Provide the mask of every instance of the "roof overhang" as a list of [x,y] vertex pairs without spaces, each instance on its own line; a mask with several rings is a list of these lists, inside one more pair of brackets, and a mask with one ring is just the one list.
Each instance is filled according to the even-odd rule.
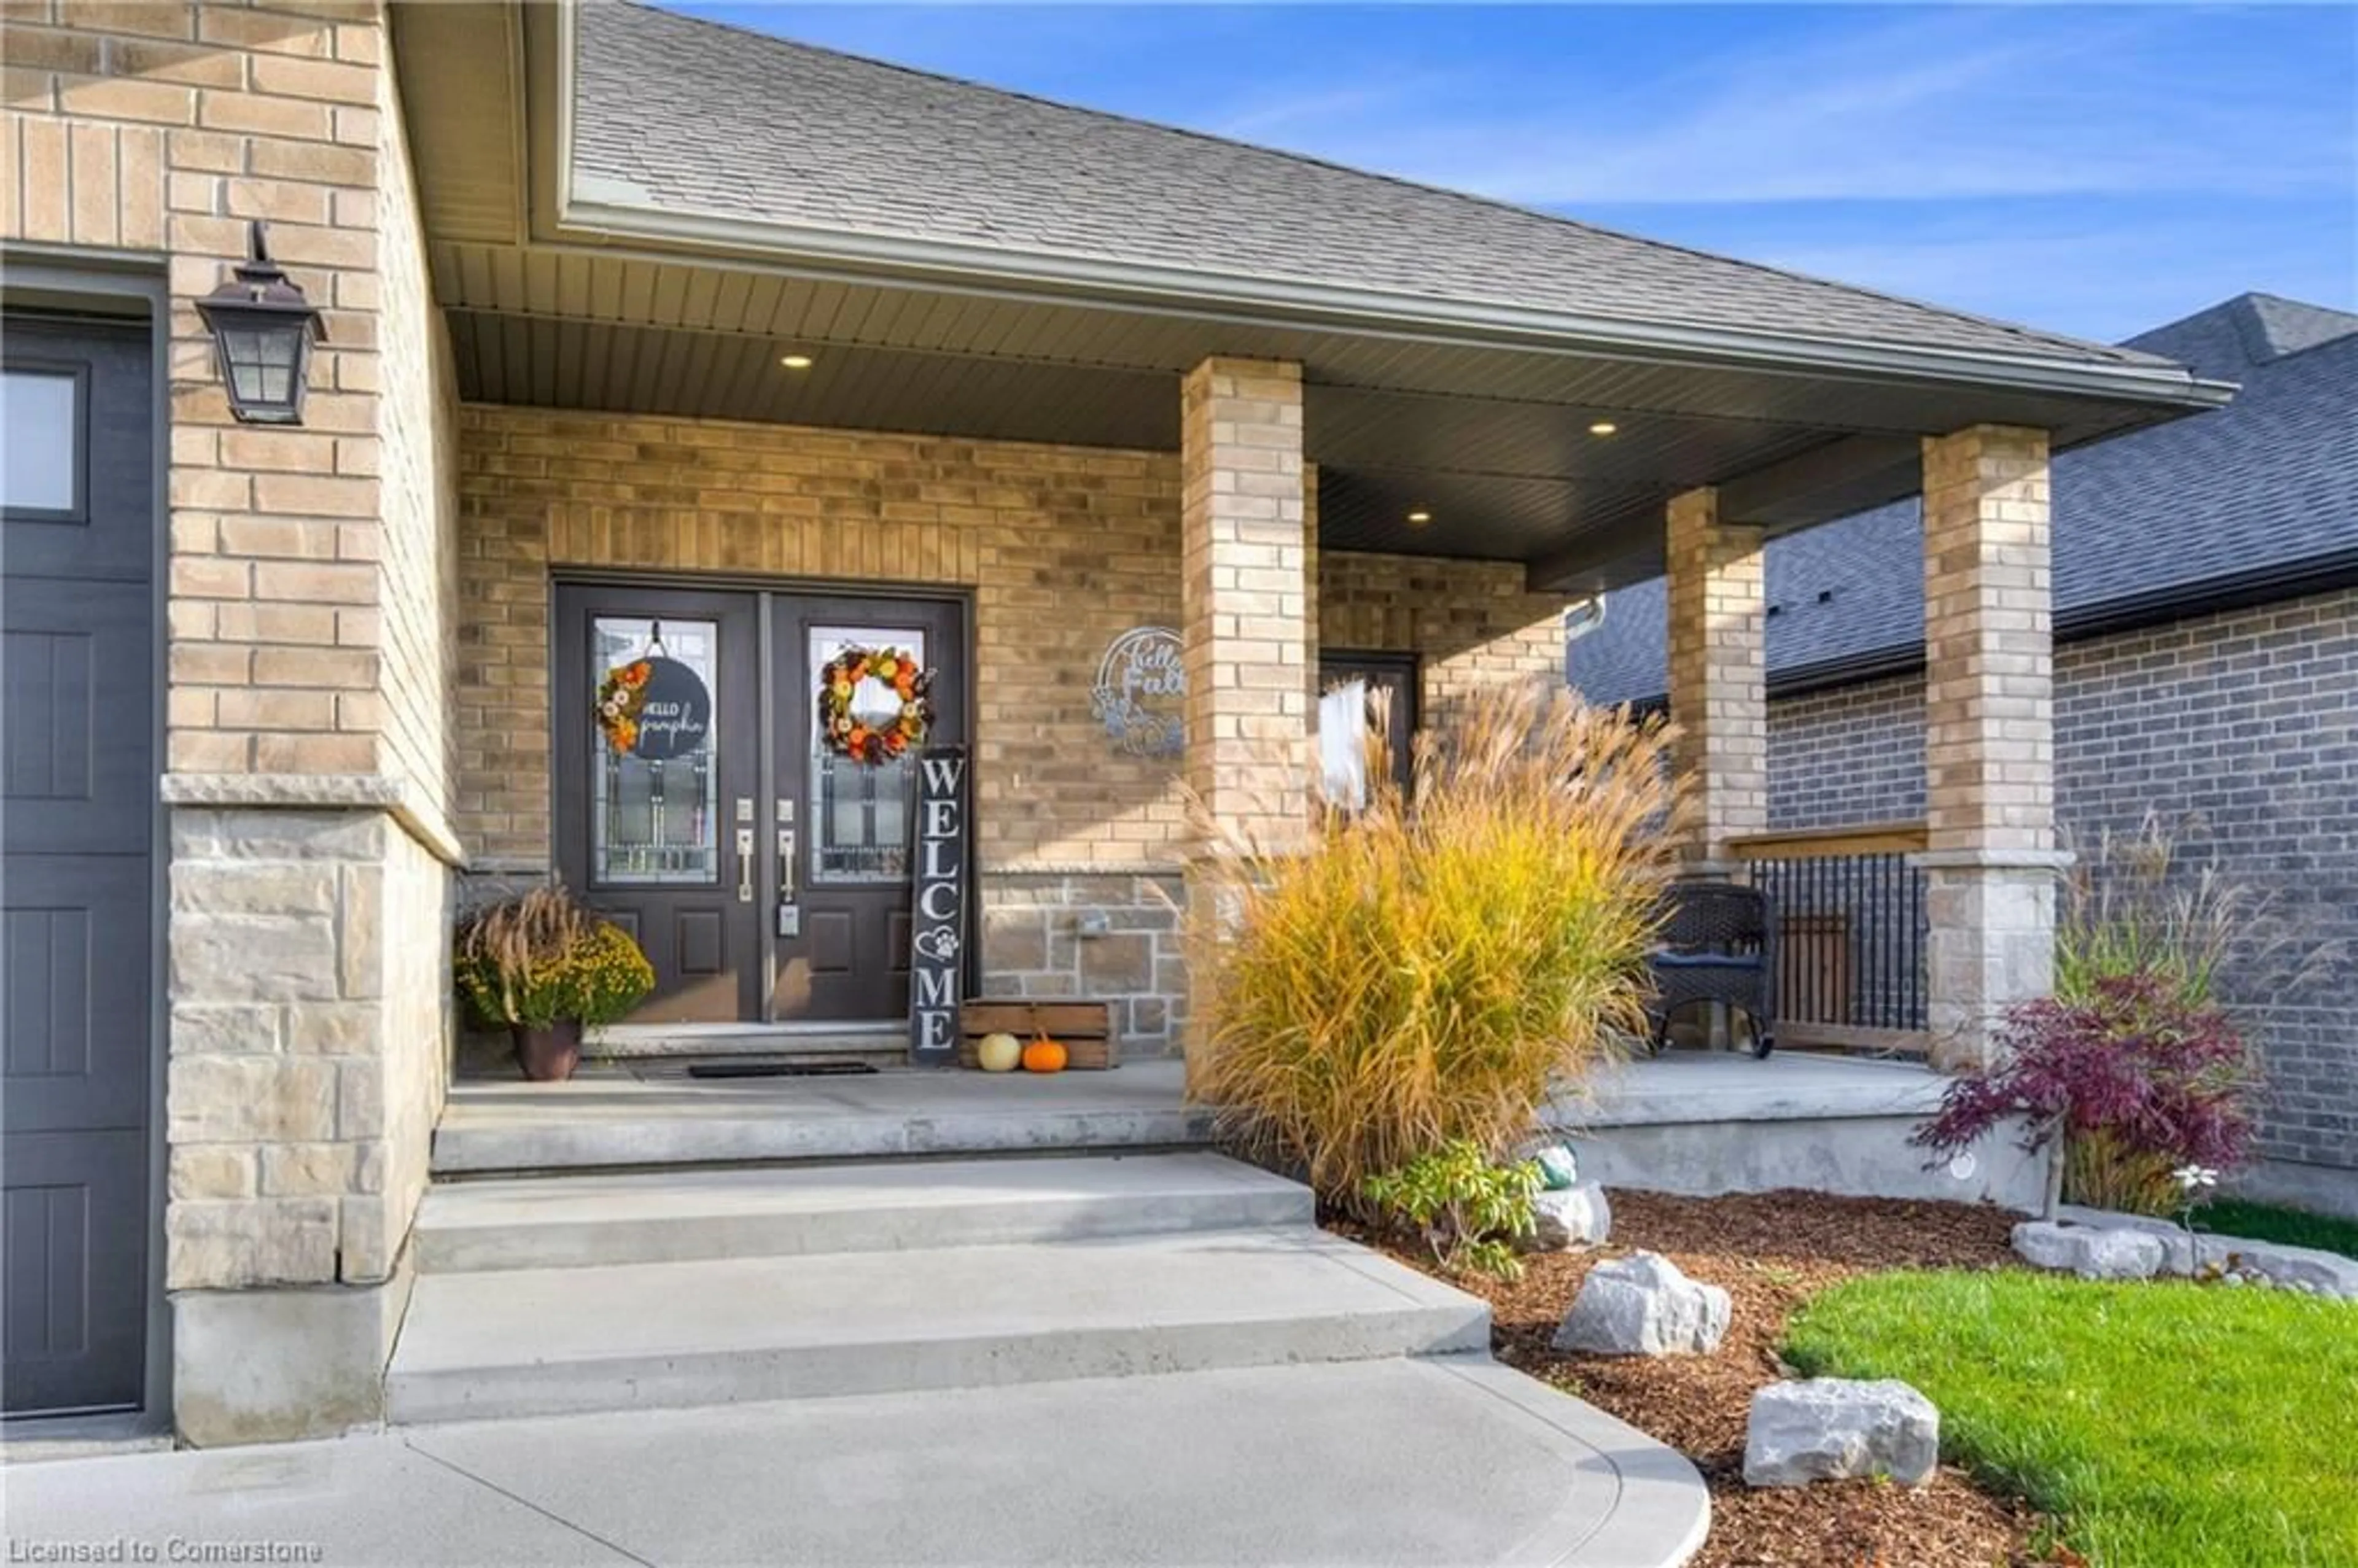
[[[1167,449],[1177,443],[1175,375],[1210,353],[1290,359],[1304,365],[1308,455],[1321,466],[1321,524],[1331,546],[1521,559],[1537,585],[1591,591],[1659,572],[1662,501],[1699,483],[1722,485],[1724,514],[1782,533],[1912,493],[1920,437],[1981,422],[2039,426],[2062,449],[2220,405],[2234,390],[2165,364],[2020,355],[1587,317],[1237,274],[748,221],[742,214],[657,207],[624,182],[578,177],[573,162],[574,17],[570,5],[477,3],[404,7],[396,31],[438,297],[451,313],[465,392],[483,398]],[[825,350],[830,378],[785,386],[768,374],[777,345]],[[1606,417],[1621,427],[1610,442],[1590,439],[1586,427]],[[1410,530],[1409,510],[1435,513],[1432,529]]]

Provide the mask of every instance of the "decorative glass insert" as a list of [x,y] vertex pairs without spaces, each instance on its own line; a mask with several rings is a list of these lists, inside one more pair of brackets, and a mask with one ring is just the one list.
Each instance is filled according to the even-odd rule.
[[[592,881],[607,885],[717,885],[719,881],[717,732],[684,753],[656,759],[617,748],[615,735],[633,733],[599,721],[590,724]],[[602,615],[592,620],[590,683],[594,693],[617,671],[629,669],[653,653],[687,665],[717,698],[719,628],[715,622]],[[667,745],[644,748],[659,752],[672,749]]]
[[[807,745],[811,762],[809,809],[812,880],[838,883],[890,883],[908,881],[916,775],[916,752],[872,763],[856,761],[827,747],[820,735],[815,691]],[[932,665],[925,633],[914,627],[817,626],[808,631],[807,668],[815,674],[848,647],[897,647],[914,654],[922,668]],[[899,716],[903,701],[889,684],[871,677],[855,689],[849,703],[854,719],[886,723]]]
[[81,381],[75,374],[11,369],[0,375],[0,506],[14,511],[71,513],[77,510],[81,450],[77,401]]

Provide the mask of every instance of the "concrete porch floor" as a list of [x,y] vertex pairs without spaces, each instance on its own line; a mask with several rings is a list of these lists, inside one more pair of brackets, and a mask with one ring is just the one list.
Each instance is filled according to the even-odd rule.
[[[674,1063],[594,1065],[563,1086],[481,1077],[457,1083],[434,1141],[433,1169],[443,1176],[605,1167],[1184,1147],[1210,1140],[1210,1112],[1184,1103],[1182,1064],[1152,1059],[1110,1070],[1046,1076],[903,1071],[840,1076],[692,1080]],[[1769,1058],[1682,1049],[1621,1065],[1601,1076],[1586,1098],[1559,1101],[1550,1119],[1574,1140],[1593,1175],[1609,1184],[1699,1195],[1795,1186],[1860,1195],[1993,1201],[2027,1210],[2037,1206],[2044,1185],[2038,1165],[2006,1140],[1995,1140],[1969,1162],[1931,1171],[1906,1138],[1939,1103],[1945,1078],[1919,1064],[1782,1053]]]

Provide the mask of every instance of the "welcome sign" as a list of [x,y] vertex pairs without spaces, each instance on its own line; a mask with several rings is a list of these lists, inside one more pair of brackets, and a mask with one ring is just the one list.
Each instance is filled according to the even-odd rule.
[[919,1065],[946,1065],[955,1059],[957,1044],[964,938],[968,753],[962,745],[926,748],[919,756],[919,783],[913,902],[911,975],[911,1054]]

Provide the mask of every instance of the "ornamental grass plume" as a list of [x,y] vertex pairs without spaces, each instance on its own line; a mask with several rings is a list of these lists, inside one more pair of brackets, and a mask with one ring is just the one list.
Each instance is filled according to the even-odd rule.
[[1320,806],[1301,847],[1261,845],[1226,832],[1196,806],[1206,845],[1189,924],[1190,958],[1212,977],[1214,1000],[1195,1046],[1194,1093],[1217,1108],[1226,1134],[1304,1170],[1321,1195],[1347,1209],[1360,1206],[1363,1183],[1463,1139],[1495,1158],[1531,1131],[1550,1092],[1574,1085],[1617,1054],[1616,1038],[1639,1033],[1659,899],[1671,876],[1669,726],[1533,687],[1490,689],[1467,699],[1448,728],[1419,738],[1408,800],[1371,755],[1365,807]]

